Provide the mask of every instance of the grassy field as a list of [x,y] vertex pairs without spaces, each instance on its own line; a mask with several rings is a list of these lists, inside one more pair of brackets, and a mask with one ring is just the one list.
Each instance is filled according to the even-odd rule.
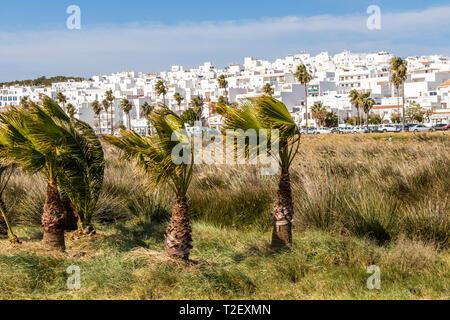
[[[271,209],[278,177],[262,177],[255,167],[220,167],[204,166],[199,168],[189,196],[193,219],[194,247],[190,264],[169,260],[163,253],[163,237],[173,196],[166,190],[150,191],[144,177],[131,164],[120,161],[118,151],[107,149],[106,180],[95,218],[96,236],[81,239],[70,233],[66,235],[68,249],[64,254],[43,250],[40,242],[42,234],[39,224],[44,199],[45,183],[37,176],[32,177],[18,173],[13,177],[5,195],[11,218],[23,245],[12,247],[7,240],[0,240],[0,299],[450,299],[450,261],[449,244],[450,222],[450,135],[434,134],[393,134],[393,143],[388,141],[388,135],[319,136],[303,138],[302,150],[292,170],[293,194],[296,209],[294,243],[292,250],[280,253],[270,250]],[[80,266],[82,279],[81,290],[69,291],[66,286],[67,277],[66,268],[71,265]],[[368,277],[367,266],[376,265],[381,269],[381,290],[368,290],[366,284]]]

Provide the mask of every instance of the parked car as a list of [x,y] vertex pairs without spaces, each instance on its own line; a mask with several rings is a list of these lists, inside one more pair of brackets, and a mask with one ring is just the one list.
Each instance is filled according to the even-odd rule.
[[450,130],[450,124],[448,124],[444,127],[444,131],[446,131]]
[[369,129],[368,131],[367,127],[356,126],[358,127],[354,127],[352,131],[352,133],[369,133]]
[[335,128],[331,128],[331,133],[335,134],[339,134],[340,132],[339,133],[340,128],[336,127]]
[[339,129],[339,133],[342,134],[347,134],[352,133],[353,127],[349,126],[350,127],[340,127]]
[[322,127],[323,128],[317,128],[316,133],[317,134],[328,134],[332,133],[332,130],[331,129]]
[[431,131],[444,131],[448,130],[449,125],[445,124],[436,124],[434,125],[433,125],[431,129],[433,130]]
[[[314,134],[318,133],[315,131],[317,131],[316,128],[311,128],[313,127],[309,128],[308,129],[308,134]],[[302,134],[306,134],[307,132],[306,133],[306,128],[301,128],[300,133]]]
[[379,125],[378,132],[384,132],[382,133],[391,132],[401,132],[401,126],[392,124],[384,124],[380,126]]
[[422,132],[431,131],[431,128],[428,127],[422,124],[417,124],[419,125],[416,125],[410,128],[409,129],[410,132]]

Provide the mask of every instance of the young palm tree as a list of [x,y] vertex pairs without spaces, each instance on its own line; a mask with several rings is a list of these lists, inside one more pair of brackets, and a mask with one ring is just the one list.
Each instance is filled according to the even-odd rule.
[[204,101],[202,96],[200,94],[199,96],[193,97],[191,100],[190,105],[191,107],[194,111],[196,115],[197,119],[197,121],[201,121],[203,116],[203,111]]
[[177,103],[178,107],[179,110],[181,108],[181,104],[184,99],[184,97],[178,92],[177,91],[174,95],[174,98]]
[[370,97],[370,93],[365,93],[360,96],[360,103],[362,108],[366,115],[366,124],[367,128],[369,124],[369,114],[375,104],[375,100],[374,99]]
[[61,92],[59,92],[56,97],[56,100],[63,105],[63,110],[66,111],[65,107],[65,103],[67,103],[67,99],[65,95]]
[[396,57],[391,60],[390,67],[391,71],[394,73],[391,79],[391,81],[397,89],[397,95],[399,98],[399,87],[402,86],[402,100],[403,104],[402,109],[402,114],[403,118],[402,123],[403,131],[405,131],[405,95],[404,84],[407,78],[407,62],[400,57]]
[[76,110],[75,106],[74,106],[70,103],[69,103],[66,108],[66,111],[70,118],[74,118],[75,116]]
[[91,107],[94,113],[98,120],[98,128],[101,133],[101,122],[100,115],[102,111],[102,106],[99,102],[98,100],[94,100],[91,104]]
[[306,133],[308,133],[308,100],[308,85],[309,83],[312,79],[313,78],[310,72],[309,72],[304,64],[303,64],[299,66],[298,65],[297,71],[295,74],[297,81],[304,85],[305,89],[305,97],[306,117]]
[[317,121],[320,125],[321,126],[323,126],[323,124],[328,114],[326,107],[325,108],[321,102],[317,102],[311,109],[311,111],[313,119]]
[[220,75],[217,80],[218,82],[219,88],[224,89],[225,89],[225,98],[228,104],[228,91],[227,93],[228,81],[226,79],[225,75]]
[[264,93],[265,94],[271,97],[272,97],[274,93],[274,89],[273,89],[271,84],[270,83],[266,83],[263,87],[262,90]]
[[273,98],[266,96],[259,97],[261,98],[254,99],[235,107],[226,106],[218,107],[218,112],[223,116],[225,125],[224,130],[254,129],[257,134],[263,129],[279,131],[279,150],[278,154],[272,154],[278,161],[281,168],[281,175],[279,180],[278,189],[273,212],[273,224],[272,245],[275,247],[284,247],[292,245],[292,224],[294,213],[290,180],[290,167],[299,149],[300,141],[300,133],[296,124],[286,107],[283,103]]
[[[118,138],[114,136],[107,136],[106,140],[123,151],[128,159],[133,159],[137,160],[137,165],[146,172],[155,186],[164,184],[169,186],[174,192],[176,196],[176,201],[172,210],[172,214],[169,226],[166,231],[165,246],[165,251],[169,256],[180,259],[188,260],[191,248],[192,239],[187,196],[187,192],[192,179],[193,169],[193,152],[190,152],[190,160],[189,164],[184,163],[176,164],[172,159],[172,151],[181,143],[188,148],[191,146],[189,138],[184,129],[184,124],[181,118],[164,106],[163,108],[156,110],[150,115],[150,120],[157,133],[150,137],[143,137],[132,131],[128,130],[121,131],[122,138]],[[175,132],[180,141],[172,141],[172,136]]]
[[146,102],[144,102],[141,106],[141,116],[147,119],[147,129],[149,136],[151,133],[151,124],[149,118],[151,114],[154,109],[154,107],[150,105]]
[[127,116],[128,128],[129,130],[133,129],[131,128],[131,124],[130,111],[132,110],[133,106],[132,102],[131,102],[127,99],[122,99],[121,102],[121,107],[123,111],[126,115]]
[[7,209],[5,204],[3,200],[3,193],[13,173],[16,165],[1,165],[0,168],[0,214],[1,212],[0,219],[0,236],[8,236],[11,243],[14,244],[20,244],[19,238],[15,235],[9,222],[7,216]]
[[163,80],[159,80],[156,84],[155,86],[155,90],[158,96],[163,96],[163,105],[167,105],[166,104],[165,98],[168,91],[168,89],[164,81]]
[[29,102],[30,102],[29,99],[29,97],[27,96],[23,96],[25,97],[22,97],[20,101],[20,105],[24,107],[27,107]]
[[111,127],[111,134],[114,134],[114,123],[113,121],[114,117],[113,113],[114,113],[113,103],[115,99],[115,98],[113,95],[112,89],[105,92],[106,101],[108,102],[110,108],[111,114],[110,113]]
[[[104,99],[103,101],[102,99],[102,104],[104,111],[105,109],[106,115],[106,120],[107,124],[106,127],[108,127],[109,123],[109,111],[108,113],[110,105],[108,101],[109,100]],[[111,125],[112,127],[112,124]]]
[[359,126],[361,121],[360,112],[360,94],[357,90],[353,89],[354,90],[351,90],[349,94],[350,102],[350,103],[354,105],[357,110],[358,114],[358,119],[357,123]]

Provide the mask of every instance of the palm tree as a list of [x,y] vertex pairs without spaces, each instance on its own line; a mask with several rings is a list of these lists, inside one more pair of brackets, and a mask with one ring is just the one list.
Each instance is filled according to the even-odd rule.
[[319,102],[315,104],[311,109],[313,119],[319,122],[320,126],[322,127],[325,120],[328,114],[326,107],[325,108],[321,102]]
[[24,107],[27,107],[30,101],[29,102],[29,97],[27,96],[23,96],[25,97],[22,97],[20,101],[20,105]]
[[184,97],[178,92],[177,91],[174,95],[174,98],[177,103],[178,107],[178,109],[180,109],[182,101],[184,100]]
[[402,109],[402,118],[403,116],[402,123],[403,131],[405,131],[405,95],[404,84],[407,78],[407,62],[400,57],[396,57],[391,60],[390,66],[390,70],[394,73],[392,76],[391,81],[397,89],[397,97],[399,97],[399,87],[402,86],[402,100],[403,104]]
[[264,93],[265,94],[271,97],[274,93],[274,89],[273,89],[271,84],[270,83],[266,83],[263,87],[262,90]]
[[9,222],[7,216],[7,209],[5,204],[3,200],[3,193],[11,177],[16,166],[13,163],[8,165],[1,165],[0,168],[0,209],[1,213],[0,218],[0,236],[4,235],[9,237],[10,242],[13,244],[20,244],[19,238],[15,235]]
[[115,99],[115,98],[113,95],[112,89],[105,92],[106,100],[109,104],[111,112],[111,118],[110,116],[111,124],[111,134],[115,133],[114,132],[114,127],[113,118],[114,118],[113,114],[114,110],[113,107],[113,103]]
[[297,71],[295,74],[297,81],[304,85],[305,89],[305,97],[306,117],[306,133],[308,133],[308,100],[307,102],[308,94],[308,85],[311,80],[312,80],[312,76],[310,72],[309,72],[304,64],[303,64],[299,66],[298,65]]
[[12,109],[0,115],[0,158],[8,160],[19,165],[26,171],[41,172],[45,175],[47,182],[47,190],[42,221],[44,229],[43,243],[53,249],[65,250],[64,233],[67,213],[61,199],[61,191],[67,195],[79,214],[79,227],[84,227],[96,204],[103,179],[104,164],[102,146],[91,127],[77,119],[70,119],[60,107],[51,98],[45,97],[42,107],[32,103],[28,108],[20,109]]
[[133,106],[132,102],[131,102],[127,99],[122,99],[121,102],[121,107],[124,113],[126,114],[128,122],[128,129],[131,130],[132,130],[131,125],[130,111],[132,110]]
[[63,105],[63,110],[66,111],[65,107],[65,103],[67,103],[67,99],[65,95],[61,92],[59,92],[56,97],[56,100]]
[[366,115],[366,124],[367,128],[369,124],[369,114],[375,104],[375,100],[374,99],[370,97],[370,93],[365,93],[360,96],[360,103],[362,108]]
[[[169,227],[167,228],[165,240],[165,251],[169,256],[180,259],[188,260],[191,248],[192,239],[187,196],[187,192],[192,179],[193,169],[193,152],[190,152],[190,161],[184,161],[177,165],[172,159],[172,151],[181,144],[189,149],[191,145],[189,138],[184,131],[184,122],[173,112],[166,107],[153,111],[149,118],[153,126],[156,130],[156,134],[150,137],[143,137],[130,130],[121,130],[122,139],[112,136],[107,136],[106,140],[123,151],[127,158],[137,160],[137,165],[145,170],[155,187],[164,184],[170,186],[176,197],[175,205],[173,207]],[[172,141],[172,135],[175,134],[179,137],[179,141]]]
[[354,89],[350,91],[349,95],[350,101],[350,103],[354,105],[357,110],[358,114],[358,119],[357,124],[361,125],[360,124],[361,120],[360,113],[360,93],[356,90]]
[[147,126],[148,134],[152,133],[151,132],[151,124],[149,118],[151,114],[154,109],[154,107],[150,105],[146,102],[144,102],[141,106],[141,116],[147,119]]
[[76,112],[76,108],[70,103],[69,103],[66,108],[67,114],[68,114],[70,118],[74,118]]
[[227,90],[228,82],[226,79],[225,75],[220,75],[217,80],[218,82],[219,88],[224,89],[225,89],[225,98],[228,104],[228,94]]
[[102,111],[102,107],[99,102],[98,100],[94,100],[91,104],[91,107],[98,120],[98,128],[101,133],[101,124],[100,115]]
[[218,107],[218,112],[223,116],[225,125],[224,130],[230,129],[237,130],[241,129],[246,130],[252,129],[259,135],[262,129],[267,129],[270,138],[273,130],[279,130],[279,150],[278,154],[272,154],[278,161],[281,168],[281,175],[279,181],[278,189],[273,212],[273,224],[272,245],[275,247],[284,247],[292,245],[292,224],[294,212],[289,171],[300,146],[300,132],[295,122],[284,104],[277,100],[268,96],[264,96],[251,100],[235,107],[227,106]]
[[[108,100],[104,99],[103,101],[102,99],[102,104],[104,111],[105,109],[106,115],[107,126],[106,124],[107,128],[109,124],[109,114],[108,109],[109,111],[110,103],[109,104]],[[112,127],[112,124],[111,125]]]
[[203,116],[202,117],[203,111],[204,101],[202,96],[200,94],[199,96],[193,97],[191,100],[190,105],[191,107],[194,111],[196,115],[197,119],[197,121],[201,121]]
[[164,81],[163,80],[159,80],[156,84],[155,86],[155,90],[158,96],[164,95],[163,96],[163,104],[166,105],[165,98],[166,95],[168,91],[168,89]]

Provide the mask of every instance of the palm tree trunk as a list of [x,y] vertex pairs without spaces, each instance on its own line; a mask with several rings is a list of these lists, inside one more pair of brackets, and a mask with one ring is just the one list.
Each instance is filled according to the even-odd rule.
[[74,231],[78,229],[78,215],[69,198],[65,195],[61,196],[62,205],[64,209],[65,214],[64,225],[66,231]]
[[187,199],[184,195],[184,197],[177,197],[176,202],[172,210],[172,214],[169,226],[166,232],[165,246],[165,250],[168,255],[174,258],[185,260],[189,260],[189,255],[192,248],[191,241],[192,243],[192,228],[191,230]]
[[402,105],[403,103],[402,110],[402,131],[405,132],[405,94],[404,83],[402,86]]
[[289,169],[283,169],[280,179],[273,214],[273,223],[272,246],[277,248],[284,247],[288,247],[292,245],[292,224],[294,211],[293,206]]
[[64,230],[64,225],[65,221],[64,216],[64,208],[61,201],[56,181],[51,179],[48,183],[47,190],[46,198],[44,206],[44,211],[42,219],[43,228],[44,228],[43,244],[51,249],[60,250],[65,251]]
[[400,113],[400,98],[399,87],[397,87],[397,96],[398,110],[399,115]]
[[307,84],[305,84],[305,100],[306,116],[306,134],[308,134],[308,126],[309,128],[308,120],[309,116],[308,118],[308,109],[307,94],[308,92],[307,88]]
[[112,104],[110,105],[111,111],[111,120],[110,118],[111,122],[111,135],[115,134],[114,133],[114,129],[113,116],[113,108]]
[[8,221],[7,216],[7,209],[5,203],[4,203],[2,195],[0,193],[0,209],[1,213],[0,218],[0,236],[8,236],[11,243],[14,244],[20,244],[21,242],[17,236],[14,233]]

